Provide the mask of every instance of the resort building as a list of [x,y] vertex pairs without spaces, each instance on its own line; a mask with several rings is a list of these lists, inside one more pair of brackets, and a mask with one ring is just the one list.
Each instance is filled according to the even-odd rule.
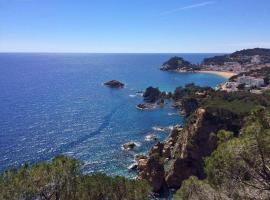
[[241,84],[245,84],[248,87],[260,87],[264,85],[264,79],[260,78],[256,78],[251,76],[247,76],[243,75],[243,76],[237,78],[237,82]]

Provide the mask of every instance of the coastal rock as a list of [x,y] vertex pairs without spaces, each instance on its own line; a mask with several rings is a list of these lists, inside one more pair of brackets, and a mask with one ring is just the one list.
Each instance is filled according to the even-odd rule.
[[148,160],[148,156],[147,158],[142,158],[138,160],[138,169],[142,171],[146,169]]
[[134,156],[135,162],[131,164],[128,168],[128,169],[132,171],[133,170],[137,170],[140,164],[140,167],[144,166],[143,165],[144,160],[146,163],[146,161],[148,157],[143,154],[137,154]]
[[[203,158],[208,156],[217,148],[217,138],[215,134],[220,130],[223,129],[236,133],[240,130],[242,123],[242,118],[239,116],[227,110],[211,108],[199,108],[191,115],[183,128],[180,126],[175,126],[170,135],[163,143],[159,143],[151,148],[149,152],[149,156],[148,160],[152,160],[153,163],[145,162],[146,166],[139,168],[140,173],[147,180],[152,180],[152,175],[150,172],[159,171],[159,175],[165,174],[163,178],[159,177],[159,180],[165,185],[171,188],[180,188],[182,181],[193,175],[201,179],[205,178]],[[157,178],[154,174],[154,178]],[[163,168],[164,174],[162,171]]]
[[158,158],[154,158],[152,157],[148,159],[143,159],[139,160],[138,167],[138,168],[140,171],[139,175],[140,179],[144,179],[147,180],[152,187],[154,192],[159,192],[164,184],[164,177],[165,173],[164,168],[162,164],[159,160]]
[[125,150],[129,150],[134,148],[135,146],[136,148],[136,144],[133,142],[129,142],[122,145],[122,146]]
[[183,117],[187,116],[186,112],[184,111],[186,110],[180,110],[179,115]]
[[150,149],[149,153],[149,157],[158,157],[162,156],[162,152],[164,145],[164,144],[159,142],[159,143],[155,145]]
[[144,96],[143,95],[143,93],[145,92],[141,91],[136,91],[136,95]]
[[136,170],[138,166],[138,164],[136,163],[131,164],[128,168],[130,170]]
[[123,88],[124,87],[124,83],[121,82],[116,80],[111,80],[109,81],[104,83],[104,85],[109,86],[107,87],[118,88]]
[[148,102],[155,102],[160,98],[162,93],[160,92],[159,88],[149,87],[148,87],[143,94],[144,100]]
[[182,104],[181,101],[175,101],[172,103],[172,107],[178,109],[182,108]]
[[170,159],[171,157],[171,151],[172,147],[171,149],[172,141],[171,141],[167,143],[164,143],[164,146],[162,150],[162,156],[166,159]]
[[152,103],[140,103],[142,104],[138,104],[136,107],[141,110],[154,109],[157,107],[156,104]]
[[229,130],[235,132],[239,130],[240,128],[241,121],[238,116],[228,111],[221,110],[203,109],[200,108],[196,110],[194,114],[190,118],[183,130],[180,131],[172,150],[172,156],[171,167],[167,171],[165,179],[168,186],[174,188],[179,188],[182,181],[188,178],[189,176],[194,175],[201,179],[205,178],[204,170],[203,165],[203,158],[210,155],[217,147],[217,138],[215,134],[218,130],[223,129]]
[[167,127],[156,126],[152,128],[152,129],[156,131],[170,133],[172,131],[173,127],[171,126]]
[[151,135],[147,135],[145,138],[146,141],[153,141],[157,140],[157,136],[154,134],[149,134]]
[[137,162],[142,159],[147,159],[148,157],[146,155],[142,154],[136,154],[135,157],[135,159]]
[[162,99],[158,101],[157,104],[159,107],[163,107],[165,103],[165,101],[166,100]]
[[183,98],[181,101],[182,109],[184,116],[188,116],[195,111],[198,107],[198,102],[196,98]]
[[160,69],[166,71],[170,70],[181,71],[181,70],[186,71],[194,71],[194,65],[193,65],[189,62],[180,57],[172,57],[161,66]]

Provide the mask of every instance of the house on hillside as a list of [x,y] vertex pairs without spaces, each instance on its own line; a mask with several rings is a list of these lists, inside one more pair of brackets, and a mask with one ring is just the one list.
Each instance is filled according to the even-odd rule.
[[244,84],[248,87],[260,87],[264,85],[265,83],[264,84],[264,79],[262,78],[258,78],[250,76],[246,76],[244,75],[242,76],[237,78],[237,82],[240,84]]

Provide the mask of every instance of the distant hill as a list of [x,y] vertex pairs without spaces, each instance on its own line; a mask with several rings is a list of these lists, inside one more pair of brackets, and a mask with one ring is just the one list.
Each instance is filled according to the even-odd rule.
[[160,69],[165,71],[174,70],[178,71],[182,70],[189,71],[193,71],[196,66],[196,65],[191,64],[189,61],[187,61],[180,57],[175,56],[175,57],[170,58],[169,60],[162,64],[162,65]]
[[258,61],[257,63],[262,63],[262,64],[266,63],[270,63],[270,49],[260,48],[255,48],[253,49],[246,49],[239,51],[237,51],[231,54],[221,55],[223,56],[217,56],[209,58],[204,59],[202,63],[202,65],[223,65],[227,63],[225,62],[237,62],[241,64],[248,63],[256,63],[256,56]]
[[252,49],[246,49],[239,51],[237,51],[231,54],[231,57],[246,56],[255,56],[257,55],[270,57],[270,49],[262,48],[256,48]]
[[266,67],[270,67],[270,49],[260,48],[255,48],[253,49],[246,49],[234,52],[235,53],[212,57],[208,58],[205,58],[201,64],[199,65],[192,64],[180,57],[175,56],[171,58],[160,66],[160,70],[168,71],[191,72],[196,70],[213,71],[222,71],[233,72],[238,74],[252,70],[261,69]]

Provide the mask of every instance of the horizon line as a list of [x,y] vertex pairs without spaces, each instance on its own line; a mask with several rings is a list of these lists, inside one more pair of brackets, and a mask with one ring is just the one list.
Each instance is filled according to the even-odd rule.
[[0,51],[0,53],[54,53],[65,54],[63,53],[69,54],[67,53],[74,54],[208,54],[206,53],[213,54],[222,54],[233,53],[231,52],[82,52],[84,51],[80,52],[62,51],[27,51]]

